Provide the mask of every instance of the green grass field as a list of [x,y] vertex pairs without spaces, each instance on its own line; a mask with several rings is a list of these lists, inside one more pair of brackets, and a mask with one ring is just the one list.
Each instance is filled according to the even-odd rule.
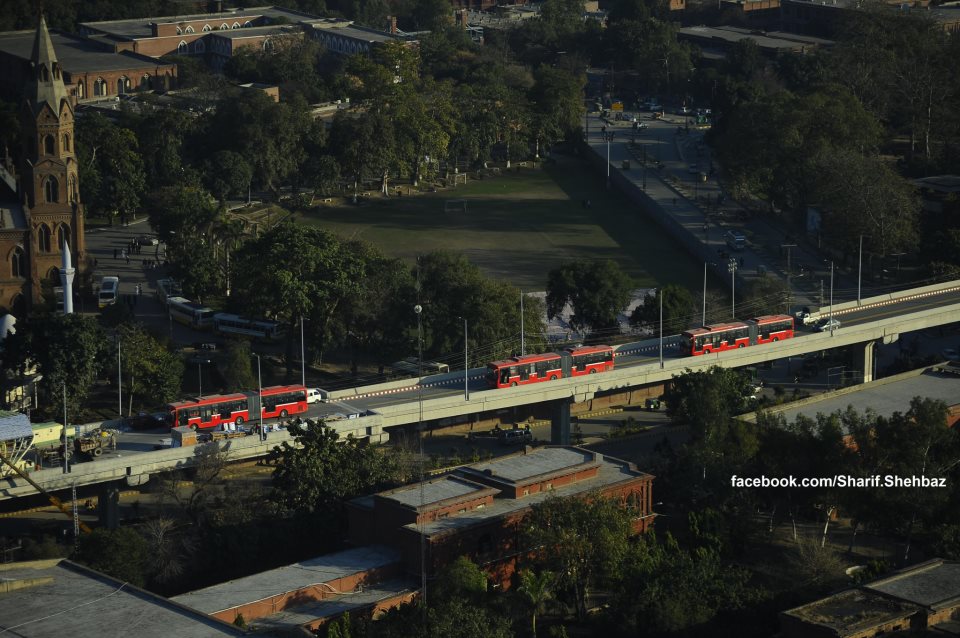
[[[548,272],[564,261],[605,258],[614,259],[642,287],[675,283],[698,289],[703,269],[655,223],[618,191],[606,191],[603,178],[586,162],[564,157],[557,163],[543,170],[524,168],[435,193],[381,199],[377,196],[360,206],[324,207],[297,216],[301,223],[311,223],[344,237],[364,239],[376,245],[387,254],[413,262],[416,256],[440,249],[464,254],[491,277],[502,279],[527,290],[545,290]],[[460,209],[445,212],[444,202],[452,199],[467,199],[466,214]],[[586,210],[581,202],[590,199],[593,206]]]

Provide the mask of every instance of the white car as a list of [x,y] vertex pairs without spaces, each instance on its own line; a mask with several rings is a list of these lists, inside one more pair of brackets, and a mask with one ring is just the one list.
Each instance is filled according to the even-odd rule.
[[814,328],[815,331],[820,332],[827,332],[833,330],[840,329],[841,323],[838,319],[834,318],[826,318]]
[[317,388],[307,388],[307,403],[312,404],[320,402],[322,403],[327,401],[329,397],[327,391]]

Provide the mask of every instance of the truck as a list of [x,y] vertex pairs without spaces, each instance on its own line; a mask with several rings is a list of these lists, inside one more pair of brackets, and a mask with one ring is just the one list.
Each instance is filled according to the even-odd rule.
[[74,449],[77,454],[86,455],[91,458],[96,458],[102,455],[105,449],[116,450],[118,430],[102,429],[74,439]]

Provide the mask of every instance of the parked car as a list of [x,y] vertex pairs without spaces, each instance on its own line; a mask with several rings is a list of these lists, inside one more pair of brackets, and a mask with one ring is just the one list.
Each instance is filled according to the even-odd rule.
[[135,415],[124,418],[123,423],[132,429],[139,430],[152,429],[169,425],[168,421],[169,415],[164,412],[156,412],[152,413],[140,412]]
[[826,318],[815,326],[814,330],[818,332],[825,332],[833,330],[840,329],[841,323],[838,319],[834,318]]
[[532,434],[528,425],[524,429],[518,429],[502,430],[499,436],[499,441],[501,445],[519,445],[532,440]]
[[141,245],[150,246],[155,246],[159,244],[159,240],[156,236],[142,235],[137,238]]

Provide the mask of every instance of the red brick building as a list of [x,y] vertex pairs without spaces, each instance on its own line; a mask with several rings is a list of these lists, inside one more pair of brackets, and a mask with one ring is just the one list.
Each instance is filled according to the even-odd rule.
[[34,35],[27,76],[20,86],[20,107],[22,147],[16,165],[7,157],[0,166],[0,304],[0,316],[8,312],[21,317],[41,298],[42,282],[58,285],[63,246],[69,244],[76,268],[83,270],[85,246],[83,222],[84,210],[79,198],[78,167],[74,143],[74,102],[64,85],[64,71],[57,58],[45,21],[42,17]]
[[405,574],[419,577],[421,570],[421,545],[426,551],[424,563],[429,578],[459,556],[466,556],[484,568],[500,586],[509,586],[517,556],[524,552],[519,524],[533,505],[551,496],[582,498],[595,493],[636,506],[635,530],[640,533],[653,523],[652,476],[639,471],[632,464],[576,447],[546,446],[464,467],[421,485],[411,485],[349,502],[350,540],[356,545],[379,544],[397,548],[402,556]]

